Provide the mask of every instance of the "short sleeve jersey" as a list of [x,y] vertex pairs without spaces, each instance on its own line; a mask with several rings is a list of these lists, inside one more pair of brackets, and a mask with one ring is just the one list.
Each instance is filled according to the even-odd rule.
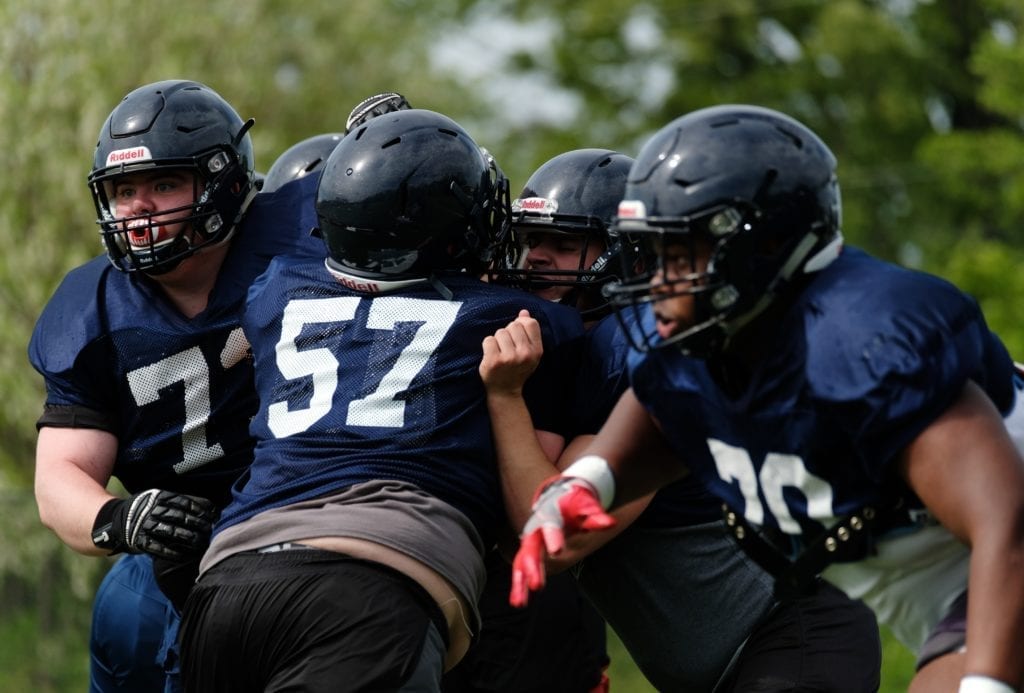
[[536,385],[525,393],[538,429],[564,431],[564,419],[582,332],[579,316],[573,310],[466,276],[451,276],[441,280],[454,296],[448,301],[428,281],[387,292],[361,291],[345,286],[320,263],[287,259],[275,262],[251,291],[244,327],[253,349],[260,406],[251,428],[258,441],[254,464],[236,487],[233,500],[223,514],[216,532],[268,509],[326,495],[364,481],[387,478],[411,483],[465,513],[487,542],[504,516],[484,388],[478,372],[484,338],[513,320],[524,307],[541,323],[545,350],[540,372],[530,379]]
[[180,314],[148,277],[120,272],[103,255],[68,273],[38,319],[29,346],[29,360],[45,379],[47,409],[39,426],[101,428],[117,436],[119,444],[113,473],[130,493],[154,487],[207,497],[221,504],[229,498],[231,483],[251,460],[253,447],[247,424],[256,411],[252,361],[240,324],[247,289],[274,256],[291,253],[324,256],[324,242],[309,235],[316,221],[313,203],[316,181],[302,179],[271,194],[257,194],[234,238],[204,312],[189,320]]
[[957,399],[968,379],[978,383],[1004,414],[1013,405],[1012,362],[1000,341],[990,332],[975,301],[940,278],[890,265],[849,247],[802,291],[763,346],[764,352],[744,391],[728,396],[710,374],[706,364],[669,347],[630,357],[630,370],[635,393],[661,425],[674,448],[709,489],[754,524],[778,528],[791,535],[813,536],[834,520],[870,504],[889,503],[901,498],[910,505],[920,505],[896,474],[894,462],[903,449]]

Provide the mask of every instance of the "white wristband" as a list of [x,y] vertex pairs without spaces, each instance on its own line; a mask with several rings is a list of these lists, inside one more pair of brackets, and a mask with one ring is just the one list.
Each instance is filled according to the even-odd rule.
[[962,678],[959,686],[958,693],[1015,693],[1015,689],[1003,682],[986,676],[976,675],[969,675]]
[[562,477],[574,477],[579,478],[591,484],[597,493],[602,507],[607,510],[611,505],[615,492],[615,482],[614,477],[606,460],[598,455],[588,455],[578,459],[562,472]]

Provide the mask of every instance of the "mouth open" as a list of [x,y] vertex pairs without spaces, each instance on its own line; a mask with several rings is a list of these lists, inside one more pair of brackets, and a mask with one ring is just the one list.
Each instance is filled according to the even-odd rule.
[[163,226],[155,225],[148,219],[137,219],[127,223],[126,234],[129,245],[134,249],[147,250],[159,247],[172,240]]
[[656,329],[659,336],[663,339],[665,339],[673,335],[678,329],[678,321],[656,313]]

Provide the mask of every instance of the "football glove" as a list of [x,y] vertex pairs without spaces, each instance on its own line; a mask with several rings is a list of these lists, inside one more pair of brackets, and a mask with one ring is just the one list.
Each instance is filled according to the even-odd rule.
[[110,552],[145,553],[168,559],[181,559],[201,554],[209,543],[212,527],[218,513],[214,504],[208,499],[151,488],[125,499],[111,499],[99,511],[93,526],[92,536],[93,544]]
[[544,559],[546,555],[555,556],[563,550],[566,536],[580,532],[605,529],[615,525],[615,519],[604,511],[598,492],[592,484],[580,478],[560,476],[542,487],[532,507],[532,512],[523,529],[519,548],[513,560],[512,586],[509,599],[512,606],[523,607],[527,605],[530,593],[542,589],[545,583]]

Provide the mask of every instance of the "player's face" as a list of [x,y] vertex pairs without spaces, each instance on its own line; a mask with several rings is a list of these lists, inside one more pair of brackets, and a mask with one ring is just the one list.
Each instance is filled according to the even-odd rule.
[[[565,274],[546,275],[542,273],[549,270],[565,272],[574,272],[590,267],[605,249],[604,245],[601,241],[589,239],[586,235],[560,232],[529,231],[524,235],[528,250],[525,261],[525,269],[530,270],[534,279],[567,282],[573,278]],[[532,291],[535,295],[548,300],[557,301],[567,294],[573,287],[567,285],[542,287]]]
[[694,325],[697,321],[695,299],[689,291],[697,287],[700,281],[700,277],[706,270],[711,252],[710,244],[700,241],[692,243],[667,241],[663,251],[661,265],[652,282],[651,292],[656,299],[652,307],[657,320],[657,330],[660,337],[665,339]]
[[114,213],[117,218],[122,219],[127,241],[136,251],[145,252],[169,243],[182,231],[186,220],[192,213],[192,205],[196,197],[201,191],[193,174],[186,170],[162,170],[129,174],[119,177],[114,184]]

